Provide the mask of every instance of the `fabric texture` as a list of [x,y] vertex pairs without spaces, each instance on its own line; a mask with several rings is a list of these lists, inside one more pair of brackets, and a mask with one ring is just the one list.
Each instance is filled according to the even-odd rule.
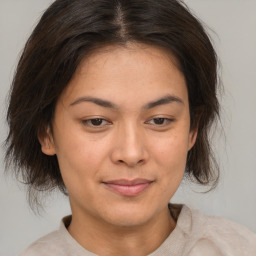
[[[253,233],[246,228],[240,225],[219,217],[215,217],[206,215],[197,210],[193,210],[184,205],[181,210],[177,220],[177,224],[174,230],[157,250],[150,254],[150,256],[206,256],[256,256],[256,234]],[[66,228],[71,219],[71,215],[62,220],[59,230],[53,232],[39,239],[26,249],[20,256],[90,256],[94,256],[97,255],[84,249],[69,233]]]

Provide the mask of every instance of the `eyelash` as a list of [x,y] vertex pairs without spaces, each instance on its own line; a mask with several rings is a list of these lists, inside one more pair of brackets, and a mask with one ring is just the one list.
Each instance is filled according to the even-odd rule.
[[[167,125],[174,121],[174,119],[167,118],[161,117],[158,117],[150,119],[147,123],[148,123],[151,125],[156,125],[158,127],[162,127]],[[151,121],[155,121],[158,120],[158,121],[160,120],[164,122],[163,124],[151,124],[150,123]]]
[[[94,129],[101,129],[105,127],[107,125],[111,125],[111,122],[107,121],[106,119],[100,118],[91,118],[93,119],[82,120],[83,125],[89,127],[93,128]],[[155,117],[146,122],[146,124],[153,125],[157,127],[164,127],[173,122],[175,120],[173,119],[161,117]],[[153,120],[153,122],[160,121],[164,122],[160,124],[151,123]],[[93,124],[94,120],[95,122],[99,122],[99,125],[97,125]]]
[[[111,124],[110,122],[105,119],[101,118],[91,118],[93,119],[82,120],[82,123],[86,126],[94,128],[103,128],[105,125],[101,125],[102,123],[102,122],[106,122],[107,123],[106,126],[107,125]],[[101,121],[100,125],[94,125],[91,123],[94,121],[100,121],[100,123]]]

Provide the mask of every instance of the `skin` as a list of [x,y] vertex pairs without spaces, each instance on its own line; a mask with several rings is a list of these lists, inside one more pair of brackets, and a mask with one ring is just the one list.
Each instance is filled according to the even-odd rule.
[[[86,249],[100,255],[147,255],[159,247],[175,227],[175,222],[171,217],[167,207],[170,200],[178,188],[183,177],[186,163],[187,154],[194,144],[196,139],[196,131],[190,131],[190,122],[188,94],[184,77],[180,71],[173,57],[162,50],[151,46],[136,44],[130,44],[125,47],[110,46],[98,51],[83,61],[76,71],[71,81],[58,100],[53,121],[53,135],[49,131],[46,136],[40,138],[43,152],[48,155],[57,155],[62,176],[68,191],[72,212],[72,220],[68,229],[71,235]],[[107,185],[109,181],[124,179],[130,181],[138,178],[149,180],[149,184],[142,192],[131,196],[123,195],[112,189]],[[101,99],[109,102],[96,101],[91,98]]]

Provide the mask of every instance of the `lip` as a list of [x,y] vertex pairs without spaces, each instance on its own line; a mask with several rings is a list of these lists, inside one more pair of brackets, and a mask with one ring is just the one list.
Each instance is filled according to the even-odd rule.
[[153,182],[152,180],[142,179],[138,178],[140,179],[129,180],[125,179],[114,180],[103,182],[103,183],[107,188],[116,193],[121,195],[130,197],[139,195],[140,194],[146,190]]

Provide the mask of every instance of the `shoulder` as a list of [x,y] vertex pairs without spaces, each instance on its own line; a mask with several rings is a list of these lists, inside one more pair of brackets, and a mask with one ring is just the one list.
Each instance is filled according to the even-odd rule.
[[190,220],[185,228],[190,238],[190,248],[191,254],[188,255],[194,255],[192,252],[194,251],[196,255],[202,255],[197,253],[200,251],[203,252],[216,252],[216,254],[212,253],[207,255],[246,255],[251,256],[256,255],[256,235],[247,228],[241,225],[228,220],[221,217],[211,216],[205,214],[197,210],[193,210],[188,208],[189,207],[184,206],[183,218],[185,216]]
[[81,256],[89,256],[94,255],[86,250],[77,243],[69,233],[66,228],[71,219],[71,216],[67,216],[61,221],[60,228],[57,230],[39,239],[30,245],[26,250],[22,252],[19,256],[57,256],[55,255],[62,256],[74,256],[72,255]]
[[26,250],[22,252],[19,256],[49,256],[57,255],[61,256],[64,255],[64,251],[65,246],[63,246],[63,237],[62,233],[58,230],[51,233],[39,239],[30,245]]

